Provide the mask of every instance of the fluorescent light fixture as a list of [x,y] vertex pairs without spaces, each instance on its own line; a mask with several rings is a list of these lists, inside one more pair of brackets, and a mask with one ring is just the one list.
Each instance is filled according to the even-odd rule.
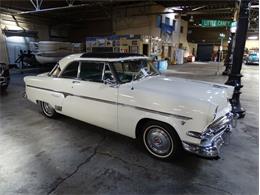
[[257,40],[258,38],[258,36],[249,36],[248,39],[251,40]]
[[180,11],[184,10],[180,7],[171,7],[172,10]]
[[220,33],[219,35],[222,39],[223,37],[224,39],[225,35],[224,33]]
[[191,14],[189,21],[190,22],[194,22],[194,19],[192,15]]

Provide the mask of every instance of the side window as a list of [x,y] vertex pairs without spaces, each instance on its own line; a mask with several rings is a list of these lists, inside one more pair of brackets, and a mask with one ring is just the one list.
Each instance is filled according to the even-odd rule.
[[176,20],[172,20],[173,24],[172,22],[173,31],[175,31],[176,24]]
[[102,79],[104,80],[108,80],[107,79],[111,81],[115,81],[115,79],[108,65],[105,65],[103,77]]
[[75,61],[75,62],[70,63],[65,69],[62,74],[61,77],[64,78],[77,78],[78,70],[79,62]]
[[125,61],[123,62],[115,62],[114,65],[115,68],[119,78],[121,82],[125,83],[129,82],[134,78],[132,77],[136,74],[135,73],[139,71],[138,69],[138,65],[137,67],[136,62],[129,61]]
[[103,82],[102,79],[103,67],[104,69],[104,63],[92,62],[87,62],[81,61],[80,75],[79,77],[83,80],[97,82]]
[[184,29],[183,26],[181,26],[180,31],[180,33],[183,33]]

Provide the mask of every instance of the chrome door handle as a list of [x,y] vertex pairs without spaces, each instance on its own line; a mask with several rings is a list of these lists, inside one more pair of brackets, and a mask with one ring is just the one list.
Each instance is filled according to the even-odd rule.
[[80,83],[80,81],[72,81],[73,84],[78,83]]

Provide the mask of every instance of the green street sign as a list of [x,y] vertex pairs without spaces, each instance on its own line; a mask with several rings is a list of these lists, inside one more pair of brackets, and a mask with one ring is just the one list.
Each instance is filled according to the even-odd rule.
[[232,22],[231,20],[212,20],[202,19],[201,22],[201,26],[204,27],[230,27]]

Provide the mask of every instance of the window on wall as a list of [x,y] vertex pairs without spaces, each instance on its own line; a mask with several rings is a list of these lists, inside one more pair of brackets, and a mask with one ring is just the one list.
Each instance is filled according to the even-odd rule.
[[173,31],[175,31],[176,20],[173,20],[172,23]]
[[183,33],[183,26],[181,26],[180,31],[180,33]]
[[162,16],[160,15],[159,14],[156,18],[156,26],[159,27],[161,26]]
[[170,25],[170,18],[169,17],[165,17],[165,23],[166,25]]

